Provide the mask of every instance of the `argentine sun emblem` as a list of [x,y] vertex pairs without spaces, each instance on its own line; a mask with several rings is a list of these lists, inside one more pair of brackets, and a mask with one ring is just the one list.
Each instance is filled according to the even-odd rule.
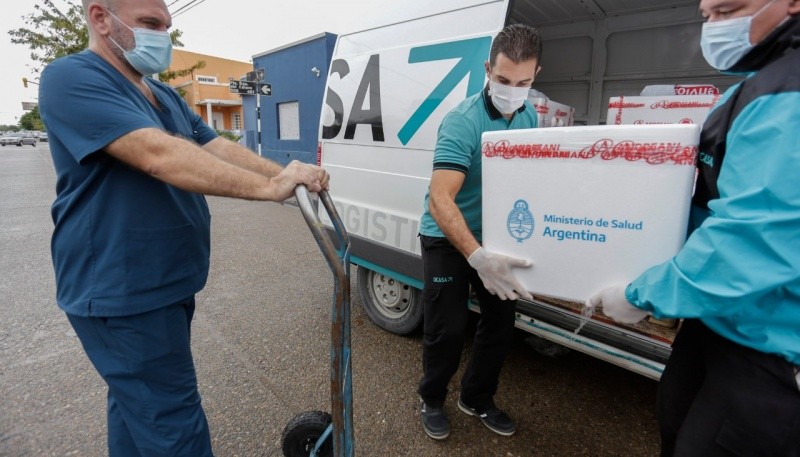
[[534,228],[534,219],[533,215],[529,210],[529,206],[527,202],[520,199],[515,202],[513,208],[509,214],[507,220],[507,229],[509,234],[520,243],[532,236]]

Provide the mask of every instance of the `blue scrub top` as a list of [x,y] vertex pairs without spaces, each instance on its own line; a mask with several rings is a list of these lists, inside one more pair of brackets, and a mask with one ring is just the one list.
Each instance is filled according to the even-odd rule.
[[208,273],[210,249],[210,215],[204,196],[181,190],[134,169],[105,153],[103,148],[123,135],[142,128],[157,128],[203,145],[217,136],[186,104],[172,88],[155,80],[145,79],[160,104],[160,109],[153,106],[135,86],[103,59],[89,50],[53,61],[43,71],[40,83],[39,108],[50,138],[50,147],[57,176],[56,195],[51,212],[55,226],[51,246],[56,278],[58,306],[66,312],[80,316],[114,316],[138,314],[171,304],[194,294],[204,287]]

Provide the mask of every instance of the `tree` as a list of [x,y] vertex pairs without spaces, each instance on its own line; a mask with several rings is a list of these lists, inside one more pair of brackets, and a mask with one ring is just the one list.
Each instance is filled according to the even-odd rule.
[[[80,2],[75,3],[71,0],[65,0],[66,7],[62,9],[55,5],[52,0],[42,0],[34,6],[34,12],[22,17],[30,28],[21,28],[9,31],[12,43],[28,46],[31,51],[30,59],[34,62],[33,71],[36,75],[49,63],[57,58],[76,53],[85,49],[89,43],[89,36]],[[205,62],[199,61],[187,69],[162,72],[159,76],[160,80],[166,82],[172,79],[189,74],[196,70],[205,66]],[[174,47],[183,47],[181,40],[182,32],[176,29],[169,33]]]
[[20,129],[25,130],[34,130],[41,131],[45,130],[44,125],[40,117],[39,113],[38,106],[32,109],[21,116],[19,121],[19,125]]
[[31,28],[21,28],[9,31],[12,43],[26,45],[31,49],[31,59],[34,63],[33,72],[38,74],[45,65],[55,59],[82,51],[88,46],[88,30],[84,21],[81,5],[68,0],[66,10],[62,11],[50,0],[42,0],[40,4],[35,4],[33,13],[22,17]]

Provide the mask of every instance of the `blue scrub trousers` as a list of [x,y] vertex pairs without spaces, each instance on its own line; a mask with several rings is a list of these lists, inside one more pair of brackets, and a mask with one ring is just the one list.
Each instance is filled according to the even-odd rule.
[[110,457],[155,456],[187,456],[195,457],[212,456],[209,428],[201,403],[190,345],[190,326],[195,306],[193,297],[178,303],[137,315],[114,317],[82,317],[66,314],[89,358],[108,386],[108,445]]

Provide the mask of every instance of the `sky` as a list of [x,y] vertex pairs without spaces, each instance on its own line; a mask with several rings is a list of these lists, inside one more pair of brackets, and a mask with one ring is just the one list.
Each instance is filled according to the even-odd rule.
[[[432,2],[428,0],[297,0],[290,1],[262,0],[196,0],[194,4],[175,14],[172,25],[183,32],[181,39],[185,50],[220,57],[249,62],[254,55],[324,32],[340,34],[361,30],[405,19],[428,11]],[[12,45],[7,31],[25,26],[23,17],[34,11],[35,0],[3,1],[3,11],[0,15],[0,59],[2,66],[0,73],[0,125],[16,125],[23,114],[22,101],[37,101],[37,86],[31,83],[26,90],[22,83],[23,76],[35,81],[30,52],[25,45]],[[172,13],[194,0],[166,0]],[[66,0],[53,0],[58,7],[65,5]]]

